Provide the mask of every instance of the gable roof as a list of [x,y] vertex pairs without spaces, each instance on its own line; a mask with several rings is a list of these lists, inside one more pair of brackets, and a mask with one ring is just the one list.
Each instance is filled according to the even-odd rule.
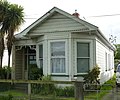
[[21,38],[27,35],[30,30],[31,30],[39,24],[43,22],[47,19],[51,17],[55,12],[57,12],[63,15],[68,17],[68,18],[72,19],[77,22],[82,24],[88,28],[92,30],[92,29],[97,30],[98,28],[98,27],[83,20],[75,17],[75,16],[72,15],[56,7],[54,7],[45,14],[33,23],[25,29],[20,33],[15,35],[15,37]]
[[15,35],[16,38],[21,39],[28,39],[28,38],[27,36],[29,32],[39,24],[40,24],[44,22],[49,18],[55,13],[56,13],[56,12],[61,14],[81,24],[83,24],[87,29],[88,27],[88,31],[95,30],[97,31],[96,35],[102,39],[106,45],[108,45],[111,49],[115,50],[115,49],[105,37],[99,29],[98,27],[88,22],[74,16],[56,7],[54,7],[45,14],[33,23],[25,29],[20,33]]

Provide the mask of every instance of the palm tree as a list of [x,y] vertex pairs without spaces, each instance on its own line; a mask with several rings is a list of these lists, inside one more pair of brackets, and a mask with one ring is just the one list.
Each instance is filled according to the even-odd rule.
[[4,37],[2,36],[0,36],[0,68],[2,68],[2,62],[4,51],[5,48],[4,43]]
[[[5,0],[0,0],[0,58],[1,64],[0,62],[0,67],[2,67],[2,61],[4,49],[5,48],[4,43],[4,37],[6,33],[7,37],[7,41],[8,57],[8,68],[10,68],[10,58],[11,54],[12,46],[14,39],[14,32],[18,30],[20,26],[24,21],[23,17],[24,19],[23,9],[24,11],[23,7],[19,6],[16,4],[11,4]],[[9,76],[9,72],[8,75],[6,76]]]
[[3,1],[1,0],[0,3],[0,68],[2,68],[2,62],[4,50],[5,48],[4,43],[4,39],[5,31],[2,26],[3,26],[3,22],[7,11],[8,11],[9,3],[7,1]]
[[24,21],[23,17],[24,19],[23,9],[24,11],[23,7],[19,6],[16,4],[11,4],[9,7],[9,9],[7,13],[6,14],[3,24],[4,29],[7,30],[7,42],[8,56],[8,69],[10,66],[10,59],[12,47],[14,40],[14,32],[18,30],[20,26]]

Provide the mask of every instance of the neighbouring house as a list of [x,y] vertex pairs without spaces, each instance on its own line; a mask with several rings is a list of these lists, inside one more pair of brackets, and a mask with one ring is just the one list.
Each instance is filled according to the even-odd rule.
[[12,79],[28,79],[28,75],[29,67],[30,64],[37,64],[37,66],[43,68],[43,74],[47,76],[47,75],[51,75],[51,76],[54,80],[69,81],[77,80],[82,81],[83,79],[82,75],[83,76],[97,64],[100,68],[100,82],[102,83],[106,81],[112,77],[114,73],[114,48],[104,36],[99,29],[95,26],[81,19],[80,18],[78,13],[76,12],[72,15],[58,8],[54,7],[44,15],[29,26],[20,33],[16,35],[15,36],[16,39],[13,45],[12,66],[13,67],[12,74]]

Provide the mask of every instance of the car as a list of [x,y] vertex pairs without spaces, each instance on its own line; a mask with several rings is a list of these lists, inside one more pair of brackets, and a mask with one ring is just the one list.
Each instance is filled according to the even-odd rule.
[[120,86],[120,64],[118,64],[116,71],[116,85],[119,86]]

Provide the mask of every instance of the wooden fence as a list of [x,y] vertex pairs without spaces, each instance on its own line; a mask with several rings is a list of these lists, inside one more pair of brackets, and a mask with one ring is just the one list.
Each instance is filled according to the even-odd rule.
[[9,83],[14,84],[14,83],[18,84],[22,83],[20,84],[24,83],[28,84],[28,100],[31,100],[31,84],[70,84],[74,85],[74,96],[75,100],[84,100],[83,89],[83,82],[77,81],[48,81],[34,80],[0,80],[0,83]]

